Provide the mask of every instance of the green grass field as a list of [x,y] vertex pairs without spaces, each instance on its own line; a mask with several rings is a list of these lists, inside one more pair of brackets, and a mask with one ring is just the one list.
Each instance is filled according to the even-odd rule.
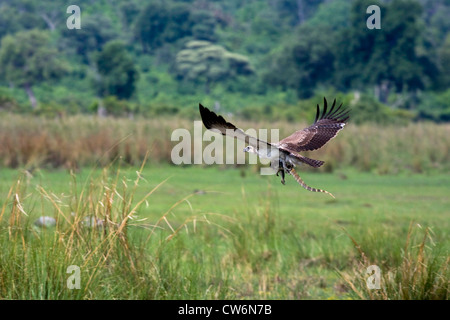
[[[301,188],[290,176],[284,187],[277,176],[260,176],[253,167],[239,169],[193,166],[180,167],[148,165],[138,174],[139,168],[83,169],[71,176],[66,170],[43,171],[37,170],[31,175],[21,174],[19,170],[1,169],[0,177],[0,299],[323,299],[448,299],[449,259],[450,175],[422,174],[377,175],[352,171],[337,171],[331,174],[306,172],[300,175],[307,184],[330,191],[336,199],[322,193],[312,193]],[[365,284],[367,267],[374,264],[381,268],[381,290],[369,290]],[[90,215],[108,219],[107,228],[99,230],[84,228],[79,221]],[[68,289],[66,283],[70,275],[66,270],[69,265],[80,266],[81,289]],[[56,217],[57,227],[42,230],[33,226],[32,221],[43,215]]]

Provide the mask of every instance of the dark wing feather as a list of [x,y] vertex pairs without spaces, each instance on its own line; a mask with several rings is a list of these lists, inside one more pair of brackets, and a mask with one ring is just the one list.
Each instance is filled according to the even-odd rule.
[[331,108],[327,113],[327,101],[324,97],[324,108],[322,113],[320,116],[320,109],[318,104],[317,109],[316,118],[314,124],[302,130],[297,131],[279,142],[278,146],[282,149],[292,152],[309,151],[315,150],[320,148],[337,135],[338,132],[343,129],[349,117],[349,110],[342,109],[342,104],[337,108],[335,110],[336,103],[335,99]]
[[207,129],[221,133],[223,135],[227,135],[244,141],[248,144],[256,148],[262,148],[273,147],[270,143],[260,140],[243,132],[243,131],[224,119],[223,117],[216,114],[200,104],[199,103],[199,108],[201,116],[203,123]]

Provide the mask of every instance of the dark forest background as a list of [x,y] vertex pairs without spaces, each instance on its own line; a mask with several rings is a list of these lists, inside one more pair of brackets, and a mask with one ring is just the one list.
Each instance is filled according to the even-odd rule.
[[[198,101],[249,120],[278,120],[295,121],[313,116],[315,105],[325,96],[353,106],[353,119],[356,123],[368,121],[382,123],[427,120],[438,122],[450,122],[450,0],[345,1],[341,0],[255,0],[177,1],[99,0],[71,2],[48,0],[3,0],[0,4],[0,109],[10,112],[63,116],[76,113],[107,114],[117,116],[141,115],[151,117],[158,115],[178,115],[188,118],[196,118]],[[367,6],[374,4],[381,8],[381,29],[367,29]],[[81,29],[68,29],[65,22],[72,14],[65,12],[72,3],[81,8]]]

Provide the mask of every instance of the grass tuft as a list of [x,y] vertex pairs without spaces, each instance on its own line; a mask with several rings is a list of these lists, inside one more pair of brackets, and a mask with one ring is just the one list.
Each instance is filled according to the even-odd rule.
[[[359,261],[355,266],[353,270],[353,274],[348,272],[340,272],[341,276],[349,286],[357,297],[364,299],[403,300],[447,300],[449,297],[449,284],[448,280],[450,275],[448,268],[449,258],[447,253],[442,252],[442,248],[438,246],[433,242],[431,229],[427,228],[422,228],[420,225],[411,223],[406,238],[404,247],[401,251],[401,262],[398,267],[392,268],[387,267],[384,262],[376,258],[371,260],[368,252],[372,251],[376,248],[363,248],[351,235],[347,234],[354,245],[360,256]],[[365,270],[371,265],[377,265],[381,268],[380,289],[371,289],[367,284],[369,274]]]

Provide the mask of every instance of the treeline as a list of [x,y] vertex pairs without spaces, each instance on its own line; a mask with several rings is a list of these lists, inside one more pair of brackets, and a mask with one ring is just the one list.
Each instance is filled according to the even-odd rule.
[[[338,98],[357,107],[356,118],[359,122],[370,121],[382,122],[430,119],[436,121],[450,121],[450,19],[450,6],[446,0],[400,0],[384,1],[352,0],[257,0],[246,2],[236,0],[196,1],[148,1],[128,0],[79,2],[81,29],[69,29],[65,23],[70,14],[65,12],[71,2],[43,0],[38,3],[28,0],[8,1],[0,3],[0,110],[46,114],[96,113],[120,116],[139,113],[150,116],[179,114],[192,118],[199,101],[252,120],[276,117],[280,120],[296,121],[314,109],[314,105],[325,96]],[[381,10],[381,29],[368,29],[366,23],[369,14],[365,12],[370,5],[378,5]]]

